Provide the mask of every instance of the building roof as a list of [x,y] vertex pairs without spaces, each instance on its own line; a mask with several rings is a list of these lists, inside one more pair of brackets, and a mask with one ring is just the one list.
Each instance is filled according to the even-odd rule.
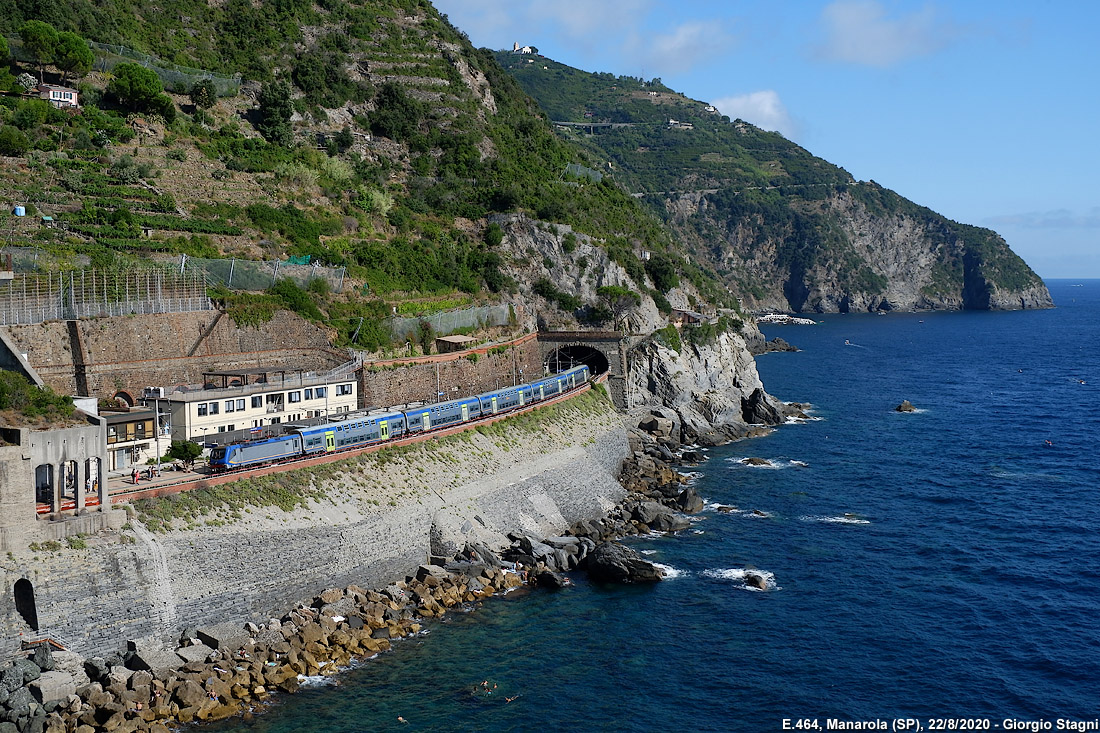
[[459,345],[464,345],[479,341],[476,338],[463,335],[450,335],[446,336],[437,337],[435,341],[442,341],[448,343]]

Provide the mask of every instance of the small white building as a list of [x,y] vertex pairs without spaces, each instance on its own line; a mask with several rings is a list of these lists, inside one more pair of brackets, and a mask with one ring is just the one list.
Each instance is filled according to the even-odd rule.
[[218,372],[219,377],[234,379],[240,385],[167,394],[163,399],[170,406],[172,439],[201,443],[224,443],[281,432],[281,427],[272,430],[271,426],[319,418],[327,418],[356,410],[358,406],[358,385],[354,373],[340,376],[286,376],[282,379],[267,379],[247,383],[250,375],[258,374],[263,370],[242,370],[238,373]]
[[36,88],[36,92],[39,98],[47,101],[53,106],[59,108],[79,108],[79,95],[77,90],[71,88],[46,84],[41,84]]

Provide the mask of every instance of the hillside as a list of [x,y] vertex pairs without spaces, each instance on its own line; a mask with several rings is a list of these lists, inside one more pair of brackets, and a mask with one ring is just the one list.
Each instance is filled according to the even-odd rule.
[[[449,307],[506,302],[526,305],[529,327],[542,318],[608,328],[615,315],[604,287],[626,288],[649,315],[679,307],[736,306],[736,301],[709,271],[685,256],[672,233],[623,189],[591,168],[588,152],[556,136],[539,109],[485,50],[477,50],[427,3],[331,0],[318,6],[280,3],[211,5],[180,0],[176,13],[161,17],[129,4],[93,5],[77,0],[69,12],[46,19],[91,41],[121,43],[131,50],[96,51],[95,65],[76,81],[83,102],[80,113],[52,109],[37,100],[0,97],[0,153],[8,155],[0,197],[54,218],[48,228],[29,218],[11,222],[13,245],[37,248],[36,266],[66,268],[82,259],[107,270],[188,258],[302,261],[347,269],[343,290],[334,294],[324,282],[280,284],[264,293],[215,290],[236,320],[252,324],[282,306],[333,329],[334,343],[384,351],[394,343],[386,327],[392,311],[411,317]],[[558,259],[576,248],[579,237],[615,266],[614,275],[582,263],[573,273],[583,285],[567,290],[553,278]],[[518,215],[549,234],[553,245],[531,267],[532,250],[519,250],[498,223]],[[178,74],[179,62],[245,79],[218,99],[196,97],[192,85],[204,72]],[[38,71],[32,50],[10,35],[13,63],[6,86],[16,90],[15,75]],[[146,78],[125,59],[153,53],[152,68],[172,68],[168,81]],[[43,64],[46,82],[63,80],[59,62]],[[8,16],[8,33],[29,18]]]
[[741,120],[731,121],[712,107],[674,92],[660,82],[581,71],[543,57],[500,51],[495,57],[557,123],[560,136],[581,146],[613,169],[615,179],[657,214],[699,262],[713,268],[750,307],[805,311],[844,311],[941,308],[1026,308],[1052,305],[1045,285],[995,232],[949,220],[872,182],[856,181],[847,171],[815,156],[776,133],[764,131]]

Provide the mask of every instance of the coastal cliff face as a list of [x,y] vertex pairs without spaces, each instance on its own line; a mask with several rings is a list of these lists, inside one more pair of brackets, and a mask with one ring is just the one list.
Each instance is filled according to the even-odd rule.
[[[672,225],[693,247],[696,255],[728,273],[743,286],[743,301],[749,308],[818,313],[977,309],[1001,310],[1053,307],[1053,303],[1045,285],[995,232],[950,221],[871,183],[853,183],[812,201],[791,196],[747,202],[725,195],[695,194],[665,201]],[[707,231],[720,240],[720,246],[698,233]]]
[[[761,426],[779,424],[788,410],[783,403],[765,392],[745,336],[740,333],[719,333],[712,343],[697,345],[681,342],[679,350],[663,344],[659,337],[645,341],[631,352],[628,388],[632,405],[636,408],[665,408],[674,412],[682,427],[683,440],[713,445],[760,433]],[[753,325],[745,330],[751,335],[759,335]]]

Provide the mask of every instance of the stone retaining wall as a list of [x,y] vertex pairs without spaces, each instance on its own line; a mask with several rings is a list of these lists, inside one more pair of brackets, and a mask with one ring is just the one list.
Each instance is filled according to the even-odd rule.
[[[32,582],[41,631],[36,635],[53,635],[85,656],[117,649],[124,640],[150,636],[177,638],[182,629],[228,622],[261,621],[328,587],[379,586],[404,576],[429,556],[432,534],[458,541],[469,537],[503,546],[507,530],[525,529],[545,535],[559,531],[578,519],[600,515],[626,494],[615,478],[629,449],[624,430],[615,414],[602,414],[591,425],[555,423],[544,429],[546,445],[520,435],[507,438],[476,437],[466,455],[445,459],[450,471],[446,476],[418,475],[414,467],[378,491],[393,501],[368,503],[348,498],[376,481],[368,474],[338,477],[332,501],[315,504],[309,512],[251,508],[252,517],[230,525],[151,534],[140,528],[120,534],[135,544],[122,544],[115,539],[83,549],[30,552],[0,558],[0,573],[6,590],[0,598],[0,651],[12,652],[21,638],[36,636],[17,611],[11,589],[21,577]],[[493,440],[514,446],[491,456]]]

